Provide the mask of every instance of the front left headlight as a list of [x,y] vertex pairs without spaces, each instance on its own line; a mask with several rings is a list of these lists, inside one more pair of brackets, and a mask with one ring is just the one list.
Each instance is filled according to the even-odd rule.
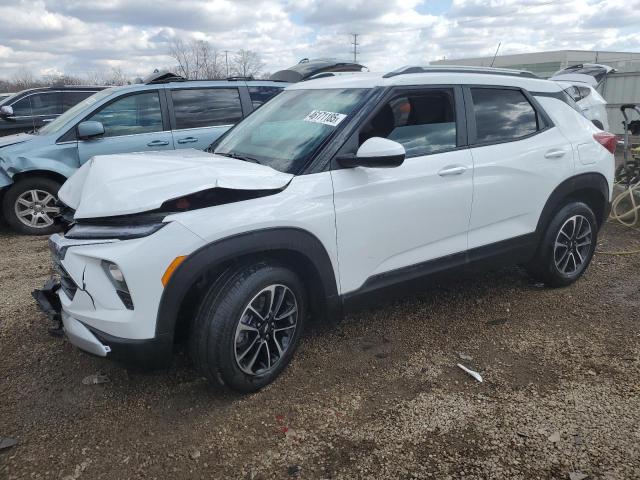
[[75,224],[65,235],[66,238],[75,239],[96,240],[101,239],[116,239],[123,240],[139,238],[148,236],[159,230],[167,224],[158,221],[158,223],[123,225],[113,225]]

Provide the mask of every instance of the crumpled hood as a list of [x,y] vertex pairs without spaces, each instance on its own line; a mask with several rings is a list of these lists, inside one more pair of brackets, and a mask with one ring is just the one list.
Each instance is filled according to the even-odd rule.
[[24,142],[29,140],[35,136],[25,133],[16,134],[0,137],[0,148],[7,146]]
[[80,168],[59,190],[59,199],[75,211],[74,219],[106,217],[138,213],[156,209],[166,201],[213,188],[220,188],[240,190],[271,190],[283,188],[289,183],[293,175],[283,173],[266,166],[211,154],[196,150],[177,150],[179,151],[132,153],[93,157]]

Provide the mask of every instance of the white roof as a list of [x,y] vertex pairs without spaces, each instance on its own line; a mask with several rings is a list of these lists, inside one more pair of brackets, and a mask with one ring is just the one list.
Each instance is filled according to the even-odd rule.
[[424,73],[399,74],[384,79],[384,73],[356,73],[331,77],[327,77],[304,81],[289,86],[285,90],[299,90],[345,88],[366,88],[411,85],[446,85],[465,84],[511,86],[524,88],[529,91],[540,92],[557,92],[562,89],[557,83],[542,79],[516,76],[500,75],[486,73],[440,72],[435,71]]

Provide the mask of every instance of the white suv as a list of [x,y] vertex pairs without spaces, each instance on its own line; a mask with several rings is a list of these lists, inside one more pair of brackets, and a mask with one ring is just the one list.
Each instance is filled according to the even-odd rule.
[[98,355],[124,359],[150,367],[170,363],[173,344],[185,341],[196,368],[213,382],[244,392],[254,391],[274,380],[290,361],[309,317],[330,319],[398,284],[403,286],[445,269],[501,260],[524,264],[535,278],[553,287],[569,285],[581,276],[593,256],[598,231],[607,216],[613,182],[615,137],[598,129],[578,112],[557,83],[534,78],[525,72],[493,69],[410,67],[383,75],[361,74],[319,79],[292,85],[224,135],[211,149],[215,152],[187,151],[99,156],[86,163],[59,191],[72,222],[65,235],[52,235],[50,243],[59,277],[34,294],[44,309],[61,320],[68,339],[82,349]]

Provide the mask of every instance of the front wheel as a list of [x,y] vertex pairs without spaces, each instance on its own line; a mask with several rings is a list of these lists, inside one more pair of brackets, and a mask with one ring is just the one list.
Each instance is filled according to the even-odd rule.
[[3,215],[10,227],[16,232],[29,235],[48,235],[55,232],[58,228],[54,222],[54,218],[59,212],[56,197],[61,184],[51,179],[42,177],[34,177],[21,180],[13,184],[6,193],[3,200]]
[[196,368],[211,381],[244,393],[256,391],[270,383],[281,373],[290,361],[299,342],[305,321],[306,304],[303,284],[295,273],[285,267],[263,263],[245,266],[223,276],[213,285],[203,300],[191,329],[189,341],[189,351]]
[[573,202],[566,205],[554,216],[545,233],[534,259],[527,265],[527,269],[534,278],[553,287],[561,287],[569,285],[577,280],[587,268],[593,256],[597,242],[598,225],[594,214],[590,207],[581,202]]

